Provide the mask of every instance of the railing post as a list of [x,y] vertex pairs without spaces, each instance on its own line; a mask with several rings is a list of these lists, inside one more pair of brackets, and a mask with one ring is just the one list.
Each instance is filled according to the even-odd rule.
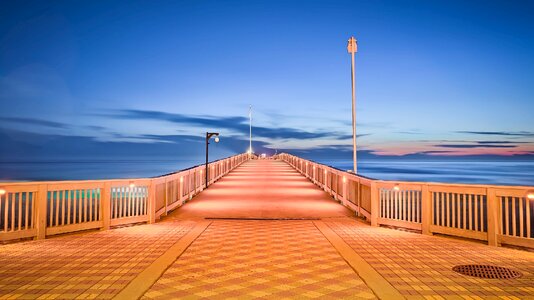
[[348,189],[347,187],[348,183],[348,179],[344,175],[342,179],[343,183],[343,187],[342,189],[343,193],[342,200],[342,204],[346,206],[347,205],[348,197],[347,193]]
[[154,180],[150,180],[149,189],[148,194],[149,192],[148,203],[148,212],[149,216],[148,217],[149,219],[148,224],[155,223],[156,211],[156,186],[154,182]]
[[179,197],[180,195],[179,201],[183,203],[183,202],[186,198],[184,191],[184,184],[183,173],[179,180]]
[[430,228],[432,217],[432,213],[431,192],[429,191],[429,187],[427,184],[423,184],[421,190],[421,216],[422,230],[422,234],[427,235],[432,235]]
[[495,192],[495,188],[486,188],[487,204],[487,223],[488,245],[493,246],[499,246],[498,240],[499,228],[499,206],[498,199]]
[[168,200],[168,181],[166,177],[165,179],[165,185],[164,202],[164,216],[167,216]]
[[324,173],[324,179],[323,190],[326,192],[328,188],[328,172],[325,168]]
[[380,208],[379,205],[380,198],[379,200],[379,194],[378,187],[376,181],[372,181],[371,184],[371,226],[378,226],[378,220]]
[[35,219],[36,223],[36,239],[45,239],[46,235],[47,215],[47,198],[48,196],[47,185],[39,185],[38,191],[38,195],[36,209],[36,215]]
[[357,212],[356,211],[358,217],[362,216],[361,215],[361,185],[360,178],[358,178],[357,187],[357,203],[358,207]]
[[107,230],[110,228],[111,212],[111,183],[109,182],[105,182],[103,187],[102,190],[102,206],[101,208],[103,225],[101,229],[103,230]]

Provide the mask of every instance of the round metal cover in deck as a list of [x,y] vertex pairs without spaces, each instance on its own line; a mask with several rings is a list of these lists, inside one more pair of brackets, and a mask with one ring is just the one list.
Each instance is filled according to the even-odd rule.
[[453,267],[453,271],[464,275],[476,277],[480,278],[493,279],[509,279],[518,278],[522,276],[521,272],[516,271],[503,267],[488,265],[482,265],[473,264],[469,265],[458,265]]

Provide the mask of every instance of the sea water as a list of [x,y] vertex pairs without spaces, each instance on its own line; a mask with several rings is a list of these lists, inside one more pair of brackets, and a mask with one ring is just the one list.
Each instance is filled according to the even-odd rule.
[[[359,160],[358,165],[358,174],[375,179],[406,181],[439,182],[454,183],[489,184],[520,185],[534,185],[534,161],[470,161],[440,160],[424,161],[387,159],[389,160]],[[183,160],[169,159],[164,160],[144,159],[132,159],[130,160],[89,160],[67,161],[56,160],[44,161],[9,162],[0,162],[0,181],[55,180],[74,180],[124,178],[141,178],[159,176],[197,165],[202,164],[202,160],[187,159]],[[315,161],[344,170],[352,169],[352,160],[335,160],[315,159]]]

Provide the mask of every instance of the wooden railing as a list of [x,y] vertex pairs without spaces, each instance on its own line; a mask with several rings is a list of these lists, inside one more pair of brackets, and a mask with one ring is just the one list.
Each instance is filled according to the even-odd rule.
[[[40,239],[50,235],[93,229],[108,229],[113,226],[143,222],[154,222],[163,215],[180,206],[205,188],[205,166],[201,165],[188,169],[155,178],[69,181],[25,182],[10,182],[0,183],[0,241],[34,237]],[[248,154],[241,154],[213,162],[208,165],[208,185],[214,182],[248,159]]]
[[373,226],[387,225],[417,230],[425,234],[442,234],[486,241],[491,245],[506,244],[534,248],[534,186],[504,186],[392,181],[387,181],[371,179],[284,153],[277,156],[288,163],[343,204],[370,221]]

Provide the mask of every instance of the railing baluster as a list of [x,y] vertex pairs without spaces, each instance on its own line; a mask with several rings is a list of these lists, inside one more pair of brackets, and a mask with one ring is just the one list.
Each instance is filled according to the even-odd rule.
[[118,189],[119,195],[118,200],[119,198],[119,203],[118,214],[117,218],[122,218],[123,216],[123,207],[122,209],[123,203],[124,194],[124,190],[122,187]]
[[510,202],[509,199],[511,198],[507,197],[503,197],[505,204],[505,229],[506,227],[505,233],[506,235],[510,235],[510,230],[509,213]]
[[456,193],[451,193],[452,208],[451,209],[452,220],[451,227],[455,228],[459,228],[460,219],[458,215],[457,216],[458,209],[460,205],[458,202],[458,194]]
[[520,236],[523,237],[524,237],[524,224],[523,207],[523,198],[519,197],[518,196],[519,206],[519,216],[520,232]]
[[19,191],[19,193],[17,193],[18,203],[18,229],[16,230],[21,230],[22,224],[22,195]]
[[71,192],[70,190],[66,190],[66,195],[65,195],[67,206],[67,225],[71,224],[71,207],[72,197],[70,197]]
[[463,206],[463,229],[467,229],[467,221],[466,217],[467,207],[467,196],[466,194],[462,194]]
[[516,236],[517,232],[516,227],[517,227],[516,224],[516,198],[514,197],[510,197],[510,198],[512,202],[512,228],[513,236]]
[[[27,229],[28,229],[28,225],[29,211],[29,207],[31,196],[33,192],[28,192],[26,193],[25,210],[25,224],[24,228]],[[1,206],[1,202],[0,204]]]
[[478,231],[478,212],[479,214],[478,207],[479,202],[478,204],[478,202],[481,197],[478,195],[474,195],[475,201],[475,230]]
[[527,238],[531,238],[531,223],[530,206],[530,202],[528,198],[525,198],[526,216],[526,236]]

